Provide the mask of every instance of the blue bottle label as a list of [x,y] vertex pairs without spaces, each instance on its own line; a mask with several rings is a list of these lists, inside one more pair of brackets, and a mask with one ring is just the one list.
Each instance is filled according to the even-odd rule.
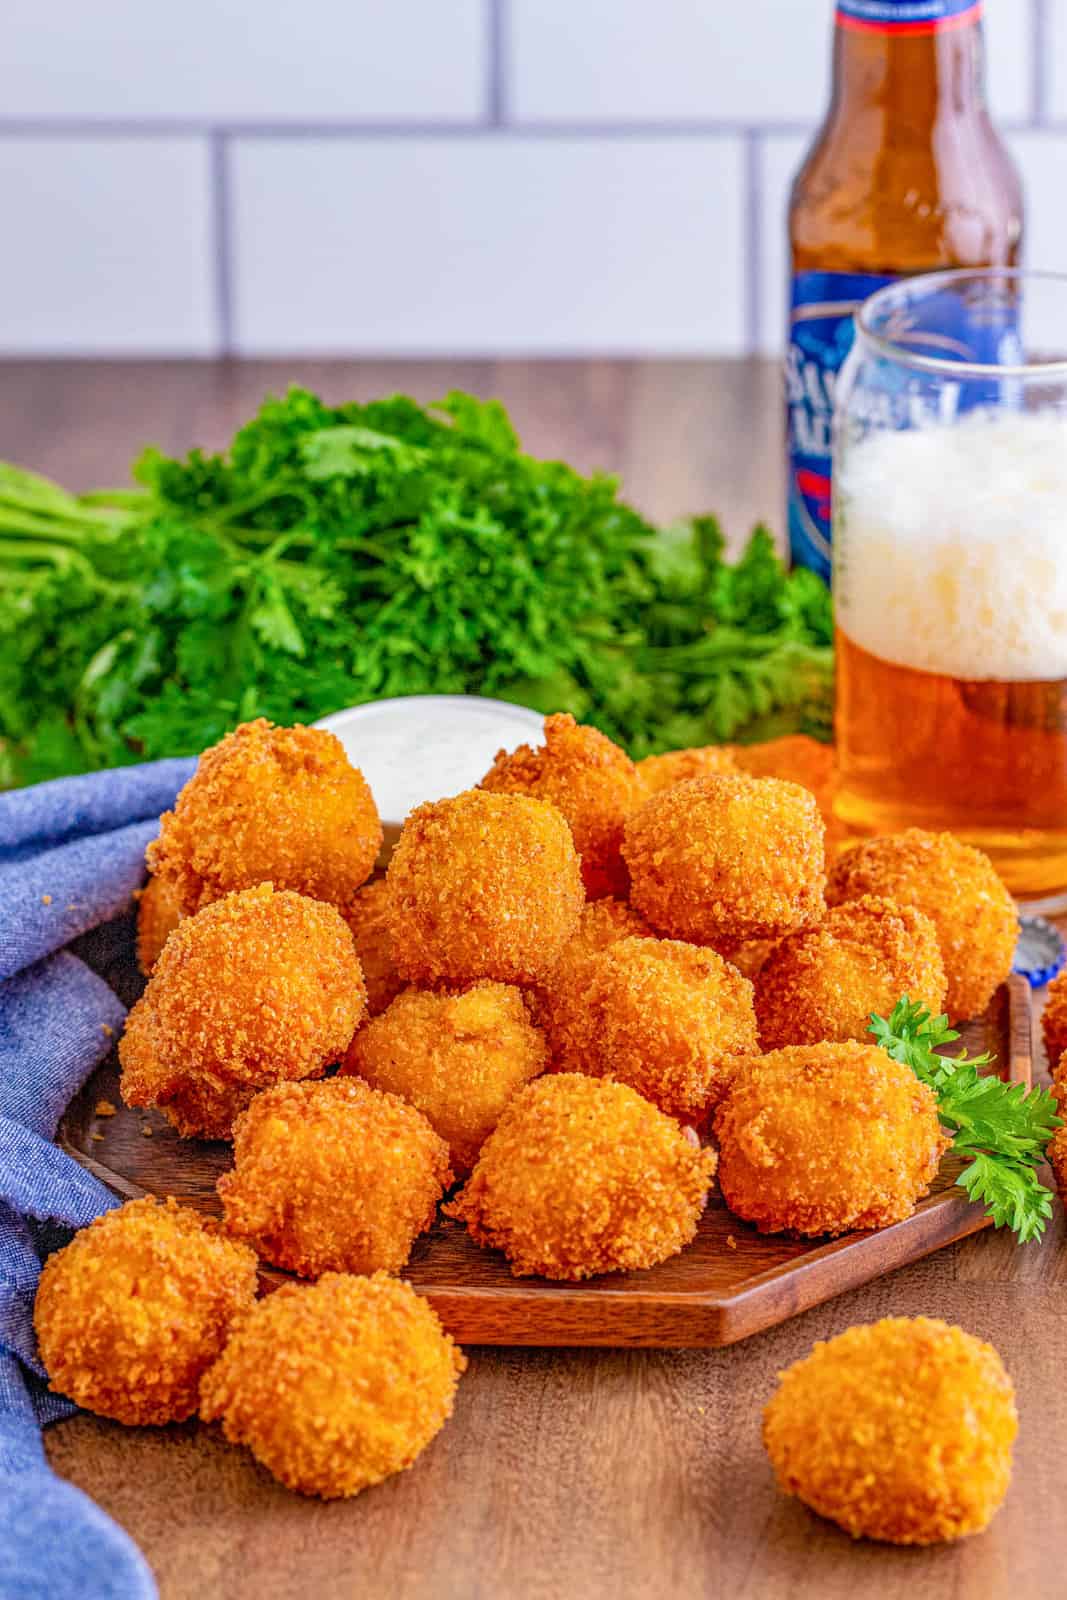
[[900,34],[925,34],[978,21],[982,11],[982,0],[837,0],[836,21],[839,26],[856,30]]
[[790,334],[785,369],[788,457],[788,518],[790,546],[794,563],[812,568],[829,582],[831,567],[831,433],[835,380],[853,342],[853,315],[863,301],[877,289],[894,280],[886,275],[807,271],[793,275]]

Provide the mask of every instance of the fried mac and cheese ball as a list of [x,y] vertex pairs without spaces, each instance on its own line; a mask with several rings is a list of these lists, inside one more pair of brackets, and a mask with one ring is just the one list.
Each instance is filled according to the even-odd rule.
[[588,902],[582,909],[577,930],[564,947],[550,975],[543,985],[528,991],[536,1020],[545,1030],[551,1046],[555,1044],[558,1016],[560,1026],[565,1027],[587,983],[592,960],[601,951],[626,938],[658,938],[645,920],[625,902],[612,896]]
[[881,897],[866,896],[831,909],[820,924],[788,935],[777,944],[754,978],[755,1002],[762,1050],[774,1050],[781,1046],[852,1040],[869,1042],[869,1022],[872,1011],[887,1018],[902,994],[923,1005],[935,1016],[943,1011],[946,983],[936,929],[923,913]]
[[754,777],[771,777],[798,783],[818,795],[832,787],[836,765],[833,746],[801,734],[793,734],[749,745],[732,745],[727,747],[739,769]]
[[678,941],[628,937],[591,958],[584,986],[556,1002],[554,1036],[557,1063],[569,1070],[617,1080],[630,1086],[669,1115],[697,1120],[718,1101],[726,1083],[721,1064],[728,1056],[752,1053],[758,1048],[752,984],[714,951]]
[[836,760],[833,746],[799,733],[747,746],[730,746],[731,753],[738,769],[754,777],[779,779],[797,783],[814,794],[825,821],[830,821],[836,775]]
[[871,839],[846,850],[832,869],[827,890],[827,901],[834,906],[867,895],[881,895],[924,913],[935,925],[947,979],[946,1008],[951,1020],[964,1020],[980,1015],[1011,970],[1018,931],[1018,919],[1013,900],[986,855],[946,832],[930,833],[913,827],[900,834]]
[[1041,1015],[1041,1026],[1048,1067],[1051,1074],[1055,1076],[1067,1046],[1067,969],[1052,979],[1048,986],[1045,1005]]
[[663,791],[682,781],[694,778],[736,774],[739,770],[732,747],[711,745],[675,750],[646,757],[635,764],[646,796]]
[[552,975],[553,982],[576,976],[586,968],[590,959],[623,939],[632,938],[654,939],[658,937],[645,919],[626,902],[612,896],[586,903],[582,909],[576,931],[564,947]]
[[219,1179],[217,1186],[228,1232],[251,1243],[263,1259],[308,1278],[328,1271],[371,1272],[380,1269],[396,1273],[407,1263],[415,1238],[434,1222],[438,1201],[452,1181],[447,1146],[422,1114],[397,1096],[378,1092],[356,1078],[339,1076],[321,1082],[282,1083],[257,1095],[234,1126],[234,1168]]
[[1047,1148],[1047,1157],[1061,1201],[1067,1206],[1067,1054],[1067,973],[1061,973],[1049,983],[1041,1021],[1042,1031],[1057,1113],[1065,1123],[1054,1132]]
[[499,794],[525,794],[554,805],[568,821],[580,859],[585,892],[591,900],[606,895],[626,895],[628,879],[620,854],[625,820],[646,796],[638,770],[625,752],[597,729],[578,724],[570,714],[556,714],[544,719],[544,746],[535,749],[523,744],[513,752],[500,751],[479,788]]
[[457,1382],[467,1363],[428,1303],[407,1284],[377,1272],[371,1278],[329,1273],[313,1286],[286,1285],[259,1302],[202,1381],[200,1415],[206,1421],[220,1421],[228,1441],[247,1446],[256,1460],[289,1489],[327,1499],[349,1497],[411,1466],[451,1416]]
[[728,942],[718,946],[719,952],[744,976],[754,982],[779,941],[773,939],[745,941],[738,944]]
[[367,993],[368,1013],[372,1018],[379,1015],[405,986],[394,964],[389,928],[390,892],[385,877],[375,879],[363,886],[348,903],[339,909],[351,932],[362,968]]
[[228,893],[266,881],[343,907],[372,871],[383,837],[376,806],[362,773],[351,765],[338,738],[324,730],[299,726],[281,728],[261,719],[243,725],[201,755],[196,772],[180,792],[173,810],[162,815],[160,836],[147,849],[148,869],[171,884],[183,913],[191,913]]
[[580,1280],[600,1273],[650,1267],[678,1252],[693,1238],[715,1169],[714,1153],[696,1147],[677,1124],[626,1085],[563,1072],[539,1078],[513,1097],[496,1127],[483,1146],[471,1179],[445,1212],[466,1224],[475,1243],[504,1251],[514,1276],[538,1275],[557,1280]]
[[824,828],[812,794],[797,785],[777,780],[726,776],[684,781],[652,797],[627,823],[623,853],[631,874],[631,903],[656,929],[673,938],[712,946],[776,937],[820,919],[824,908]]
[[139,968],[146,977],[150,975],[167,939],[182,917],[174,884],[152,875],[138,897],[136,943],[136,951]]
[[255,1085],[232,1083],[210,1072],[184,1073],[179,1066],[166,1066],[155,1046],[152,1017],[144,996],[129,1011],[118,1051],[122,1069],[120,1088],[124,1101],[131,1106],[159,1107],[183,1138],[230,1140],[233,1123],[258,1091]]
[[1063,1125],[1055,1130],[1047,1146],[1046,1155],[1061,1201],[1067,1206],[1067,1084],[1064,1080],[1064,1073],[1057,1069],[1053,1074],[1051,1089],[1056,1102],[1056,1114],[1063,1120]]
[[714,1127],[719,1146],[719,1186],[728,1208],[763,1232],[790,1232],[807,1236],[837,1235],[853,1229],[877,1228],[908,1217],[935,1176],[941,1156],[951,1142],[940,1126],[935,1095],[909,1068],[872,1044],[823,1043],[782,1048],[761,1056],[734,1059],[727,1093],[715,1114]]
[[349,930],[333,906],[266,884],[228,896],[183,920],[168,939],[140,1002],[131,1013],[119,1049],[122,1095],[128,1105],[160,1105],[183,1134],[228,1138],[233,1115],[256,1089],[283,1080],[311,1077],[342,1057],[367,1008],[362,975]]
[[394,961],[402,977],[414,983],[463,985],[480,978],[519,984],[537,983],[548,975],[576,928],[584,899],[579,862],[568,825],[557,808],[530,796],[469,790],[456,797],[416,808],[406,820],[389,865],[390,929]]
[[928,1545],[977,1533],[986,1527],[1004,1499],[1011,1476],[1013,1445],[1018,1427],[1012,1382],[993,1346],[939,1319],[895,1317],[851,1328],[827,1342],[817,1341],[810,1354],[779,1374],[779,1386],[763,1413],[763,1440],[781,1489],[853,1535],[905,1545]]
[[462,993],[406,990],[379,1016],[362,1028],[352,1041],[343,1070],[361,1077],[372,1087],[401,1097],[419,1110],[449,1147],[452,1169],[461,1176],[470,1171],[485,1140],[496,1125],[512,1094],[548,1067],[548,1047],[542,1030],[533,1023],[526,998],[518,988],[483,980]]
[[131,1425],[162,1424],[187,1418],[196,1410],[199,1378],[219,1355],[232,1326],[255,1303],[256,1263],[253,1251],[222,1236],[216,1224],[174,1204],[145,1197],[104,1214],[74,1236],[69,1244],[49,1257],[42,1270],[34,1310],[34,1325],[50,1388],[92,1412]]

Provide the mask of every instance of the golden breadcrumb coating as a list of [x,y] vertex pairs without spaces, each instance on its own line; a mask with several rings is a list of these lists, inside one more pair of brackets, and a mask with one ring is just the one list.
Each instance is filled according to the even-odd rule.
[[123,1097],[129,1105],[158,1105],[174,1111],[173,1119],[182,1131],[224,1138],[225,1091],[246,1091],[279,1081],[314,1076],[341,1057],[367,1009],[362,974],[349,931],[333,906],[264,884],[229,896],[184,919],[169,938],[119,1047]]
[[913,828],[899,834],[870,840],[848,848],[831,869],[826,900],[833,906],[868,894],[883,895],[902,905],[912,906],[930,918],[937,932],[947,980],[946,1009],[952,1021],[980,1016],[1011,970],[1018,933],[1018,916],[1011,897],[987,856],[947,832],[935,833]]
[[753,777],[781,779],[799,784],[813,793],[829,833],[834,825],[833,804],[836,781],[836,758],[833,746],[799,733],[751,745],[729,747],[737,768]]
[[1052,1091],[1055,1098],[1057,1115],[1064,1121],[1064,1125],[1055,1131],[1047,1147],[1046,1155],[1062,1202],[1067,1206],[1067,1075],[1061,1062],[1052,1072]]
[[282,1083],[257,1095],[234,1125],[234,1169],[220,1178],[217,1186],[228,1231],[252,1244],[264,1260],[309,1278],[328,1271],[397,1272],[407,1263],[415,1238],[432,1224],[441,1195],[452,1182],[447,1146],[420,1112],[393,1094],[382,1094],[353,1077],[336,1077],[320,1082]]
[[600,1273],[649,1267],[679,1252],[694,1236],[715,1169],[714,1152],[697,1148],[676,1123],[624,1084],[564,1072],[539,1078],[515,1095],[483,1147],[471,1179],[444,1211],[466,1224],[475,1243],[504,1251],[514,1276],[538,1275],[557,1280],[580,1280]]
[[565,1027],[580,994],[585,987],[592,958],[601,951],[626,938],[658,938],[645,920],[625,902],[610,896],[590,902],[583,907],[576,932],[564,947],[556,964],[544,984],[529,993],[535,1019],[545,1029],[550,1045],[554,1045],[557,1008],[561,1008],[561,1024]]
[[824,829],[812,794],[797,785],[777,780],[726,776],[689,780],[653,796],[627,823],[623,853],[632,877],[631,903],[659,930],[673,938],[710,945],[777,937],[819,919],[824,911]]
[[742,943],[724,942],[716,947],[721,955],[743,975],[753,981],[762,968],[777,945],[778,941],[773,939],[743,941]]
[[719,1146],[719,1184],[726,1206],[763,1232],[788,1231],[808,1236],[835,1235],[852,1229],[875,1228],[909,1217],[936,1174],[940,1158],[951,1142],[940,1126],[935,1095],[911,1070],[872,1044],[823,1043],[782,1048],[762,1056],[734,1059],[726,1097],[715,1114],[714,1127]]
[[428,1303],[407,1284],[379,1272],[368,1278],[329,1273],[313,1286],[285,1285],[255,1305],[201,1384],[201,1418],[220,1421],[229,1442],[246,1445],[258,1462],[291,1490],[328,1499],[351,1496],[411,1466],[451,1416],[457,1382],[467,1363]]
[[175,1204],[145,1197],[104,1214],[74,1236],[69,1244],[48,1258],[42,1270],[34,1309],[34,1325],[50,1388],[95,1413],[130,1425],[159,1424],[185,1419],[196,1410],[199,1378],[218,1356],[235,1321],[252,1307],[256,1293],[256,1258],[251,1250],[222,1236],[215,1223]]
[[624,751],[595,728],[578,724],[570,714],[555,714],[544,719],[544,746],[535,749],[523,744],[510,754],[501,750],[479,787],[487,792],[529,795],[554,805],[568,821],[580,859],[585,892],[590,899],[627,893],[628,879],[620,854],[625,820],[646,796],[637,768]]
[[285,729],[260,719],[244,724],[201,755],[197,770],[178,796],[174,809],[163,814],[160,835],[146,850],[149,869],[172,884],[182,910],[190,914],[226,894],[266,881],[343,907],[371,873],[382,843],[382,830],[374,800],[361,772],[351,765],[339,740],[329,732],[299,725]]
[[119,1050],[122,1067],[121,1088],[123,1099],[128,1105],[159,1107],[181,1136],[215,1140],[229,1140],[236,1117],[247,1107],[257,1090],[251,1085],[234,1085],[207,1071],[185,1076],[179,1069],[164,1067],[154,1045],[150,1018],[143,996],[129,1012]]
[[810,1354],[779,1374],[779,1387],[763,1412],[763,1439],[781,1489],[853,1535],[905,1545],[930,1545],[984,1530],[1003,1501],[1011,1478],[1012,1450],[1018,1427],[1012,1382],[993,1346],[938,1319],[896,1317],[853,1327],[829,1341],[817,1341]]
[[1067,1046],[1067,969],[1052,979],[1047,988],[1045,1003],[1041,1016],[1041,1027],[1049,1072],[1055,1075]]
[[290,891],[278,891],[268,883],[225,897],[182,923],[168,942],[144,995],[158,1050],[172,1046],[188,1069],[212,1071],[233,1082],[263,1085],[281,1078],[302,1078],[341,1058],[367,1007],[361,970],[350,933],[334,907]]
[[699,777],[705,777],[736,773],[739,769],[732,747],[723,744],[675,750],[646,757],[636,764],[646,796],[663,791],[679,782]]
[[714,951],[678,941],[628,937],[591,958],[584,986],[557,1000],[553,1036],[557,1063],[565,1069],[624,1082],[669,1115],[697,1120],[719,1100],[727,1082],[721,1064],[726,1057],[754,1052],[758,1048],[752,984]]
[[872,1011],[887,1018],[902,995],[922,1004],[936,1017],[943,1009],[947,985],[934,923],[919,911],[876,896],[865,896],[829,910],[822,923],[784,937],[764,962],[755,980],[755,1001],[761,1048],[766,1051],[786,1045],[851,1040],[870,1042],[869,1022]]
[[740,770],[754,777],[771,777],[797,783],[818,795],[832,789],[835,774],[836,760],[833,746],[799,733],[749,745],[732,745],[727,747]]
[[151,875],[138,896],[136,946],[138,966],[146,977],[150,975],[168,937],[181,920],[182,914],[173,883]]
[[632,938],[654,938],[658,937],[642,916],[624,901],[609,896],[600,900],[588,902],[582,909],[577,929],[565,946],[552,975],[553,983],[565,972],[575,972],[593,956],[623,939]]
[[368,1003],[368,1014],[372,1017],[379,1015],[404,987],[404,981],[397,971],[393,960],[389,924],[390,891],[387,881],[383,876],[366,883],[340,911],[351,932],[363,971]]
[[430,992],[408,989],[354,1036],[342,1071],[358,1075],[375,1088],[400,1096],[419,1110],[449,1147],[452,1168],[459,1176],[471,1171],[480,1149],[514,1092],[548,1067],[548,1047],[542,1030],[533,1023],[527,1001],[518,988],[483,980],[462,993]]
[[526,795],[500,795],[472,789],[456,797],[416,808],[407,818],[389,865],[387,879],[391,896],[390,927],[394,960],[401,975],[411,983],[464,985],[482,977],[508,983],[537,983],[551,971],[565,943],[574,934],[584,899],[579,862],[568,825],[557,808]]

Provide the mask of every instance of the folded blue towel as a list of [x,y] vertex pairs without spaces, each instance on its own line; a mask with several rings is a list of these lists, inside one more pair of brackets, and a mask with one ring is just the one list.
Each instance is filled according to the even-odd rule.
[[58,781],[0,796],[0,1596],[7,1600],[141,1600],[157,1593],[150,1571],[131,1540],[79,1491],[53,1475],[45,1459],[39,1428],[75,1408],[49,1392],[36,1350],[31,1317],[40,1264],[29,1220],[79,1226],[119,1203],[109,1191],[51,1143],[64,1107],[106,1054],[123,1024],[125,1009],[108,985],[65,945],[125,910],[144,876],[144,847],[157,831],[158,819],[195,767],[192,761],[172,760]]

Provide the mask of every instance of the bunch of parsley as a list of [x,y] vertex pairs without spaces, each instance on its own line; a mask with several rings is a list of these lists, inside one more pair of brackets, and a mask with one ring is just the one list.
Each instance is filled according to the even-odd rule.
[[149,448],[134,465],[135,489],[75,496],[30,473],[0,465],[0,784],[11,784],[164,755],[195,753],[248,717],[309,721],[347,705],[387,696],[431,692],[483,693],[574,714],[600,726],[638,756],[663,748],[799,729],[828,736],[832,661],[829,593],[805,570],[786,575],[766,530],[757,529],[739,563],[725,563],[721,533],[711,518],[658,530],[618,498],[615,480],[524,455],[502,406],[455,392],[428,409],[403,396],[334,408],[296,388],[283,399],[268,399],[223,455],[167,459]]
[[974,1202],[983,1203],[995,1227],[1007,1226],[1023,1241],[1040,1237],[1052,1213],[1053,1194],[1042,1184],[1037,1172],[1054,1131],[1062,1125],[1051,1090],[1006,1083],[998,1075],[981,1071],[994,1060],[988,1053],[972,1057],[965,1050],[955,1057],[938,1055],[937,1048],[960,1038],[944,1015],[937,1016],[903,996],[887,1020],[872,1013],[869,1031],[892,1058],[909,1066],[937,1095],[939,1119],[953,1138],[953,1152],[967,1159],[956,1180]]

